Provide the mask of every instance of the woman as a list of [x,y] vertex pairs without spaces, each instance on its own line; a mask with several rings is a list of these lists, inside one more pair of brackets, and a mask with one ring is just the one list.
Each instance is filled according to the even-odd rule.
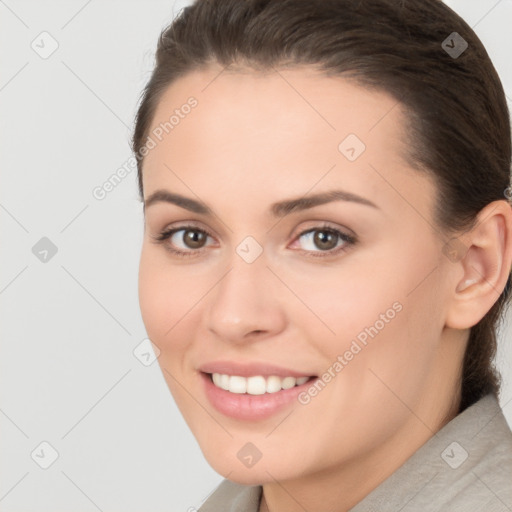
[[499,377],[493,366],[497,323],[509,296],[512,255],[512,210],[507,198],[511,158],[510,124],[504,93],[495,69],[477,36],[460,17],[438,0],[200,0],[185,9],[160,36],[153,75],[145,88],[136,119],[132,147],[138,160],[140,196],[144,203],[145,229],[139,272],[139,303],[149,337],[160,350],[159,363],[174,398],[210,465],[226,479],[201,507],[201,511],[367,511],[510,510],[512,506],[512,435],[498,404]]

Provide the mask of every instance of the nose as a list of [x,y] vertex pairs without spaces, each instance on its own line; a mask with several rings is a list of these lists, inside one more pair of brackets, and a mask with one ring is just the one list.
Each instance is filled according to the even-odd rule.
[[232,343],[243,343],[265,339],[278,335],[285,327],[287,322],[285,303],[287,297],[283,285],[266,265],[266,261],[261,257],[249,264],[235,254],[231,262],[230,270],[223,277],[211,293],[207,307],[206,320],[208,330],[221,340]]

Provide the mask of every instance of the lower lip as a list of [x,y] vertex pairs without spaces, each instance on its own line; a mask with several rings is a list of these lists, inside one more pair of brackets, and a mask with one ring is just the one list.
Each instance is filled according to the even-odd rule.
[[221,413],[229,417],[241,420],[254,421],[266,419],[288,407],[296,400],[299,393],[311,385],[312,379],[301,385],[297,385],[292,388],[272,393],[266,393],[261,395],[239,394],[230,392],[217,387],[213,383],[209,374],[201,373],[201,378],[203,379],[205,392],[207,397],[213,406]]

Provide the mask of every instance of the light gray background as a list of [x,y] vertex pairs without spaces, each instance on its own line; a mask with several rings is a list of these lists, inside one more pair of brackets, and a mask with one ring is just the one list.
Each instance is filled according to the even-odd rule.
[[[3,237],[0,266],[0,288],[2,339],[0,376],[2,393],[0,415],[1,439],[0,512],[111,511],[186,511],[198,506],[222,479],[207,464],[174,403],[157,363],[145,367],[132,353],[146,336],[138,305],[137,278],[142,232],[142,207],[137,200],[136,173],[132,172],[100,202],[91,194],[131,157],[128,143],[139,94],[150,75],[156,41],[160,31],[186,2],[106,0],[28,1],[0,0],[0,36],[1,68],[0,81],[2,160],[1,164],[0,213]],[[511,103],[512,0],[452,0],[447,2],[475,29],[495,63]],[[512,329],[507,325],[501,334],[498,363],[505,375],[501,402],[508,421],[512,425]],[[59,251],[44,264],[31,251],[42,237],[48,237]],[[56,51],[45,60],[30,46],[34,40],[39,52],[51,50],[51,38],[39,35],[46,30],[59,45]],[[50,461],[51,450],[39,444],[48,441],[60,455],[47,470],[37,465]]]

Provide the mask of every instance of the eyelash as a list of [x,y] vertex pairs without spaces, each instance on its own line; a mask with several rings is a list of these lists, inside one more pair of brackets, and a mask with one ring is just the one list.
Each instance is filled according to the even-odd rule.
[[[354,246],[357,242],[356,237],[350,235],[328,225],[320,225],[303,231],[297,235],[296,240],[309,233],[317,231],[326,231],[335,235],[346,243],[339,247],[325,251],[314,251],[298,250],[309,257],[321,258],[333,256],[347,249],[347,246]],[[200,232],[212,238],[214,237],[208,230],[192,225],[186,225],[168,229],[163,231],[157,236],[152,236],[156,244],[162,244],[178,231],[193,231]],[[186,251],[175,249],[166,244],[165,248],[173,254],[179,257],[189,257],[196,256],[204,252],[207,248],[193,249]]]

